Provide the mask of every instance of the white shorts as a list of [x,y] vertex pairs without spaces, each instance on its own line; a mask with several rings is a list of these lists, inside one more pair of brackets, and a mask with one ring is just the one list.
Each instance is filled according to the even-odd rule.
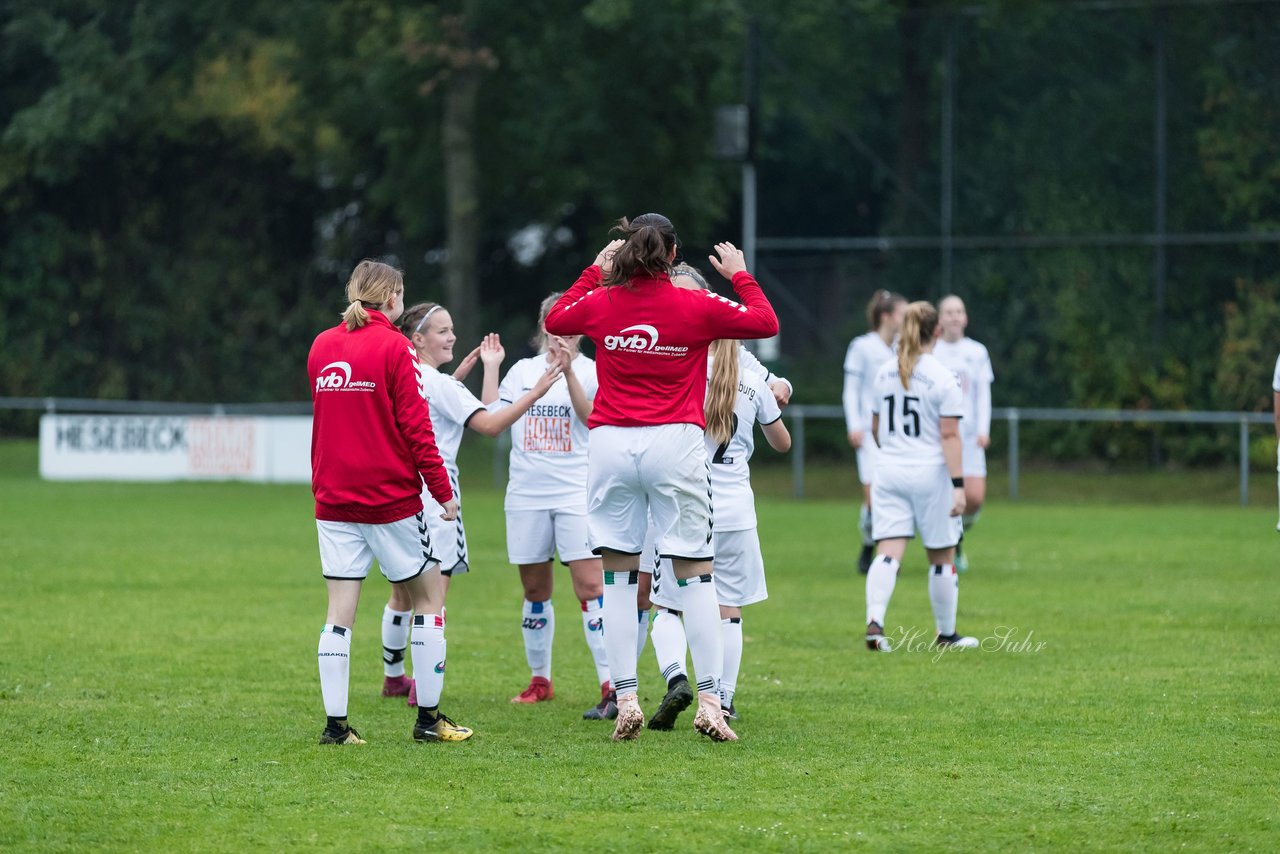
[[[432,552],[441,565],[442,574],[449,576],[469,572],[468,556],[465,529],[460,506],[456,520],[450,522],[442,519],[443,507],[424,489],[422,497]],[[455,498],[461,503],[460,487],[451,475],[450,479]]]
[[985,450],[978,445],[976,436],[972,437],[962,437],[962,467],[963,475],[967,477],[987,477],[986,454]]
[[[716,532],[713,537],[715,552],[713,563],[713,575],[718,604],[731,607],[743,607],[765,600],[768,596],[757,528],[737,531]],[[651,603],[669,610],[682,611],[680,589],[673,572],[670,561],[662,558],[651,548],[641,556],[640,572],[652,572]]]
[[587,519],[585,513],[559,510],[520,510],[506,512],[507,551],[510,563],[518,565],[540,564],[550,560],[557,552],[562,563],[594,557],[589,542]]
[[657,529],[656,544],[661,555],[680,559],[703,560],[712,558],[712,513],[709,468],[702,430],[692,423],[636,427],[598,426],[589,433],[588,518],[590,543],[595,554],[605,550],[634,555],[642,552],[650,514]]
[[913,538],[918,528],[923,546],[929,549],[943,549],[955,546],[960,539],[963,524],[959,516],[951,516],[953,489],[948,471],[944,465],[903,466],[881,465],[876,473],[876,480],[872,487],[872,516],[873,538],[877,541],[900,538]]
[[868,485],[872,482],[879,453],[879,449],[869,429],[863,433],[864,439],[861,447],[856,450],[857,468],[860,481],[864,485]]
[[744,530],[716,532],[714,536],[715,556],[713,564],[713,575],[719,605],[733,607],[744,607],[767,599],[768,595],[765,581],[764,566],[757,529],[752,528]]
[[316,520],[323,576],[328,579],[362,580],[366,578],[373,561],[377,560],[382,574],[393,583],[404,582],[438,565],[432,552],[422,512],[391,523],[375,524]]

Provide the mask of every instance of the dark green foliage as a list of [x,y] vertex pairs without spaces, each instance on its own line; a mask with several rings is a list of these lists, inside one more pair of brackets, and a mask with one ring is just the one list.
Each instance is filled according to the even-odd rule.
[[[566,286],[601,245],[614,218],[658,208],[674,219],[696,264],[716,239],[738,239],[738,167],[710,159],[713,107],[739,100],[747,17],[758,24],[760,232],[765,237],[939,234],[941,100],[946,42],[955,44],[955,235],[1127,235],[1155,229],[1154,103],[1157,33],[1166,34],[1169,168],[1167,226],[1171,232],[1273,231],[1280,227],[1280,6],[1264,3],[1104,9],[1046,2],[991,4],[806,1],[791,3],[605,0],[514,5],[493,0],[228,3],[95,1],[6,4],[0,28],[0,394],[215,400],[302,399],[301,359],[314,333],[336,318],[346,274],[359,257],[387,256],[406,268],[410,300],[444,298],[448,213],[442,144],[446,96],[456,74],[475,68],[481,76],[474,126],[479,231],[474,286],[479,308],[462,326],[501,331],[517,356],[542,294]],[[1280,343],[1272,317],[1280,248],[1266,244],[1170,247],[1164,306],[1157,305],[1151,246],[956,250],[950,288],[968,300],[972,335],[990,346],[998,378],[996,405],[1234,408],[1266,405],[1265,379]],[[805,369],[796,400],[831,403],[839,396],[839,360],[872,291],[885,286],[914,298],[937,298],[943,286],[937,249],[874,253],[760,253],[758,268],[784,319],[785,368]],[[1040,453],[1214,457],[1231,447],[1163,431],[1117,443],[1104,426],[1061,430]],[[526,253],[513,238],[534,236]]]

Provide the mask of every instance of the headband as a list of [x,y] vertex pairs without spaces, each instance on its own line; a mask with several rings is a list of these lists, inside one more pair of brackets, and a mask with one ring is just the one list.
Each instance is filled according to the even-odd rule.
[[437,304],[427,311],[425,313],[411,334],[417,334],[430,316],[435,312],[443,308],[442,305]]

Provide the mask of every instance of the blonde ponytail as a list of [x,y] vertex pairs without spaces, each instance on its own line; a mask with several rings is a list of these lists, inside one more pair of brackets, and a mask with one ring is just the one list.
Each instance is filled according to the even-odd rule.
[[933,305],[925,301],[917,301],[908,305],[904,318],[898,345],[898,357],[899,376],[904,389],[908,388],[911,376],[925,346],[933,339],[938,325],[939,314]]
[[362,327],[368,323],[369,317],[362,304],[359,300],[353,300],[343,314],[342,318],[346,326],[349,331],[357,328]]
[[365,326],[370,321],[366,308],[382,308],[394,295],[403,292],[403,272],[383,262],[365,259],[355,267],[347,284],[346,291],[349,304],[342,317],[348,331]]
[[738,341],[730,339],[718,339],[711,344],[712,367],[705,397],[706,433],[716,445],[728,442],[734,433],[733,417],[739,378],[739,364]]

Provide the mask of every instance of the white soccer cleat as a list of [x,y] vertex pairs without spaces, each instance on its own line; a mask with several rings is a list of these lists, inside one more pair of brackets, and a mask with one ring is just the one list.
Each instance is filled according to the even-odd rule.
[[962,636],[957,633],[953,633],[947,636],[938,635],[935,641],[935,646],[941,648],[968,649],[979,648],[979,642],[977,638],[970,636]]
[[617,697],[617,713],[615,730],[611,737],[616,741],[637,739],[644,724],[644,715],[638,703],[638,697],[634,694],[628,694]]
[[865,641],[868,649],[872,651],[885,652],[892,652],[892,646],[889,640],[884,634],[881,626],[878,622],[872,621],[868,623],[865,637]]
[[730,728],[722,711],[718,695],[706,693],[699,693],[698,710],[694,718],[693,724],[696,731],[710,738],[714,741],[737,741],[739,736]]

